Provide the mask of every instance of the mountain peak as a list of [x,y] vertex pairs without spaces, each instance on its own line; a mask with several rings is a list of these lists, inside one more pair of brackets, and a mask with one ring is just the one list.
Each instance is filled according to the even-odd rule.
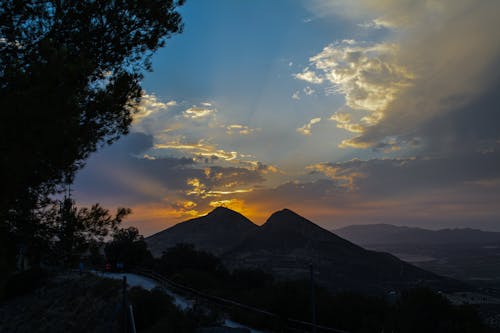
[[206,215],[198,217],[182,222],[149,237],[146,240],[150,249],[154,255],[159,255],[166,249],[180,243],[188,243],[193,244],[198,248],[219,255],[227,251],[243,240],[248,234],[255,231],[258,227],[251,221],[240,213],[221,206],[214,209]]
[[209,214],[217,214],[234,213],[239,214],[239,213],[226,207],[222,206],[218,206],[214,208]]
[[245,224],[250,225],[255,228],[257,226],[251,221],[243,215],[231,209],[222,206],[218,206],[210,212],[204,216],[199,217],[189,221],[203,222],[212,224],[213,223],[219,224],[230,225]]
[[279,225],[292,227],[298,225],[311,224],[315,224],[310,221],[289,209],[285,208],[272,214],[268,219],[265,224],[266,226]]
[[231,209],[221,206],[219,206],[215,208],[204,217],[224,218],[234,218],[243,219],[247,220],[247,218],[241,214]]

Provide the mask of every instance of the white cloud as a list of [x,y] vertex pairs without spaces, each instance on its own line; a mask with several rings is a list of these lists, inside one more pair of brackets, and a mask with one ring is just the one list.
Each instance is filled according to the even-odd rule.
[[163,102],[157,98],[156,94],[144,94],[138,107],[138,112],[134,114],[134,124],[138,123],[143,119],[148,117],[156,113],[161,112],[167,111],[171,107],[177,105],[176,101],[172,100],[167,102]]
[[300,73],[294,74],[294,77],[300,80],[302,80],[308,82],[312,84],[319,84],[323,83],[324,79],[323,78],[318,76],[315,72],[306,67],[302,73]]
[[321,120],[321,118],[317,117],[319,118],[314,118],[309,121],[308,123],[303,126],[299,128],[297,128],[297,132],[301,133],[303,135],[311,135],[312,126],[315,124],[319,123]]
[[300,91],[295,91],[292,95],[292,99],[296,100],[300,100]]
[[337,122],[337,127],[348,131],[354,133],[359,133],[363,132],[364,127],[362,125],[355,123],[352,122],[352,119],[350,114],[345,112],[335,112],[329,119]]
[[353,109],[369,111],[379,111],[385,109],[401,90],[409,85],[413,76],[406,68],[398,64],[396,59],[397,49],[394,45],[382,43],[378,44],[367,44],[342,41],[325,47],[322,52],[310,58],[311,62],[322,76],[337,88],[337,92],[345,96],[347,106]]
[[200,107],[194,106],[189,108],[185,110],[183,114],[185,118],[192,119],[198,119],[207,117],[214,114],[217,110],[213,108],[208,107],[212,105],[208,103],[203,103],[204,107]]
[[305,94],[309,96],[313,94],[315,91],[315,90],[308,86],[303,89],[303,90]]
[[[310,58],[311,65],[316,72],[314,72],[308,67],[305,71],[314,73],[307,77],[321,77],[333,86],[328,88],[331,92],[344,95],[345,99],[346,109],[364,111],[369,113],[355,124],[347,120],[345,113],[333,115],[330,119],[336,121],[338,127],[354,133],[362,133],[367,127],[375,125],[384,118],[384,112],[388,106],[398,95],[404,89],[410,86],[414,75],[397,61],[398,49],[395,45],[386,43],[373,44],[357,42],[353,40],[343,40],[343,41],[328,45],[318,54]],[[311,95],[314,91],[308,86],[304,88],[305,95]],[[305,134],[310,134],[310,128],[304,127],[299,131]]]
[[255,132],[261,130],[256,128],[251,128],[245,125],[237,124],[234,124],[226,126],[226,133],[229,135],[237,134],[244,135],[249,135],[255,133]]

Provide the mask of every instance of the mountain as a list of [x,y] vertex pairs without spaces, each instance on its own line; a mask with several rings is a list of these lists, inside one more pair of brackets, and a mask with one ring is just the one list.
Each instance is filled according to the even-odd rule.
[[445,281],[439,276],[416,267],[400,260],[391,254],[366,250],[344,239],[287,209],[275,213],[254,233],[248,235],[246,239],[230,251],[223,255],[223,260],[232,267],[244,266],[262,268],[273,272],[278,276],[295,279],[308,278],[309,268],[312,263],[315,273],[315,279],[321,284],[335,290],[343,289],[369,291],[384,291],[412,286],[425,281],[431,286]]
[[355,225],[333,230],[336,234],[357,244],[362,245],[371,245],[382,244],[386,245],[393,244],[417,244],[436,245],[459,244],[463,245],[482,244],[484,245],[500,243],[500,232],[490,232],[467,228],[433,230],[429,230],[420,228],[405,227],[386,224],[373,224],[371,225]]
[[146,241],[153,254],[157,256],[166,249],[178,243],[193,243],[196,248],[208,251],[219,256],[229,268],[259,268],[274,273],[278,278],[295,279],[309,278],[311,264],[313,265],[315,281],[333,290],[353,290],[373,292],[381,292],[423,284],[440,288],[458,285],[454,281],[446,279],[407,263],[388,253],[370,251],[352,243],[321,227],[288,209],[273,213],[263,226],[258,227],[242,215],[227,208],[217,208],[208,215],[183,222],[147,238]]
[[146,238],[146,242],[153,255],[158,256],[166,249],[174,246],[179,243],[188,243],[193,244],[199,249],[204,250],[219,255],[231,249],[244,240],[248,234],[256,231],[258,227],[248,219],[242,215],[232,210],[222,207],[218,207],[207,215],[182,222]]
[[500,267],[497,262],[500,255],[500,233],[467,228],[453,229],[430,230],[419,228],[404,227],[385,224],[375,224],[373,225],[355,225],[333,230],[336,234],[355,243],[371,250],[388,252],[405,261],[410,262],[425,270],[431,271],[437,274],[468,282],[483,287],[493,286],[497,289],[500,285]]

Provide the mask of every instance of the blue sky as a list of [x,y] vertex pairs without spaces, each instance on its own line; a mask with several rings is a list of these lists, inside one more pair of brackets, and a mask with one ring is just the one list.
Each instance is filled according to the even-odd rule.
[[359,223],[395,223],[433,228],[467,226],[498,230],[499,209],[496,204],[500,191],[500,131],[498,95],[500,40],[494,33],[499,5],[494,1],[358,1],[336,0],[286,1],[210,1],[190,0],[180,10],[185,25],[184,32],[167,41],[167,45],[152,57],[153,72],[146,73],[143,83],[145,95],[128,136],[94,154],[75,180],[75,196],[81,204],[100,202],[110,207],[129,206],[135,212],[128,221],[147,235],[221,205],[238,210],[260,224],[275,210],[288,207],[328,228]]

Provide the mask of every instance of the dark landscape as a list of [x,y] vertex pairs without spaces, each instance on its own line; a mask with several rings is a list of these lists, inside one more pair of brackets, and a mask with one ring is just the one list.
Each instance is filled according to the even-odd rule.
[[259,268],[285,278],[304,279],[308,277],[311,264],[315,272],[315,279],[322,285],[334,291],[342,290],[386,293],[391,291],[418,286],[432,286],[436,289],[467,289],[466,285],[459,282],[444,278],[409,264],[388,253],[368,251],[342,238],[287,209],[282,210],[272,214],[265,224],[259,227],[240,214],[229,209],[220,207],[203,217],[184,222],[145,239],[154,255],[160,255],[166,249],[182,243],[192,244],[198,249],[218,255],[228,267]]
[[390,253],[405,261],[437,274],[465,281],[478,286],[490,286],[498,288],[500,284],[500,267],[497,262],[500,255],[500,232],[488,232],[470,228],[431,230],[416,228],[402,227],[391,225],[358,225],[337,229],[332,231],[340,236],[368,249]]
[[0,15],[0,333],[320,333],[500,333],[500,40],[498,32],[499,0],[278,0],[239,0],[1,0]]

